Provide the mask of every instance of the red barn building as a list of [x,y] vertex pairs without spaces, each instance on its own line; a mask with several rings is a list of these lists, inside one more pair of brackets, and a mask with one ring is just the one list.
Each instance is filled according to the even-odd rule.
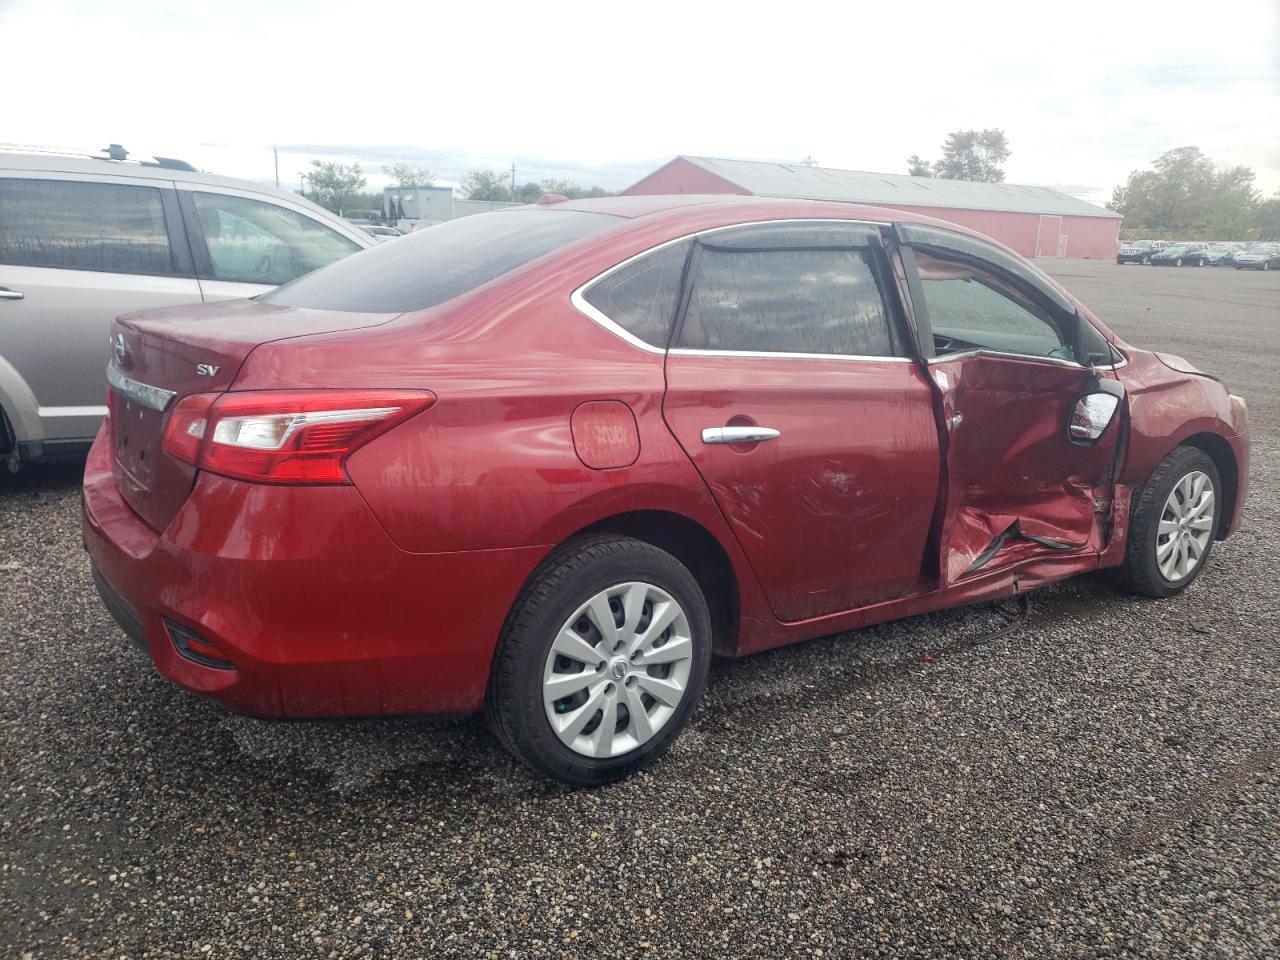
[[990,236],[1024,256],[1110,258],[1117,253],[1121,215],[1047,187],[965,181],[831,169],[801,165],[679,156],[624,191],[623,195],[727,193],[758,196],[850,202],[905,209],[956,223]]

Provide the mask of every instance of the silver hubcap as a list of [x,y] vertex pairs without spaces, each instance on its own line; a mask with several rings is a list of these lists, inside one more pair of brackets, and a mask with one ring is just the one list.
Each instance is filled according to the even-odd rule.
[[559,740],[579,755],[598,758],[616,757],[646,744],[669,720],[685,694],[692,666],[693,643],[687,617],[675,598],[651,583],[629,582],[612,586],[594,595],[566,620],[553,643],[544,667],[543,696],[546,715]]
[[1184,476],[1174,487],[1166,501],[1159,524],[1155,547],[1157,563],[1164,579],[1177,583],[1192,573],[1202,561],[1213,533],[1214,521],[1214,491],[1210,478],[1204,472],[1194,471]]

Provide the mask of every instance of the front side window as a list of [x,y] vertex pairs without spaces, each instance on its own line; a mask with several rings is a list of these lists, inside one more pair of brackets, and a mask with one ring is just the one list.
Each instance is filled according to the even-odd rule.
[[315,220],[285,207],[237,196],[192,192],[199,232],[207,245],[210,266],[207,272],[213,280],[279,285],[334,262],[360,249],[358,244]]
[[0,264],[131,274],[174,275],[176,268],[166,227],[160,190],[152,187],[75,181],[0,178]]
[[964,262],[938,258],[916,250],[915,256],[938,355],[983,349],[1006,353],[1074,360],[1074,350],[1048,313],[1022,291],[995,273]]
[[738,249],[708,246],[698,251],[689,299],[679,338],[679,346],[693,349],[868,356],[893,356],[894,351],[882,295],[864,250],[836,249]]
[[672,244],[630,262],[593,284],[584,294],[584,299],[606,317],[642,341],[657,347],[665,347],[679,296],[682,276],[691,242],[686,241]]

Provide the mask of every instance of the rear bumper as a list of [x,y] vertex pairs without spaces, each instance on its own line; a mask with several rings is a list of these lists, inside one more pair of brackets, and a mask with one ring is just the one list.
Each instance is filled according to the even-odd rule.
[[[109,446],[100,433],[85,464],[82,533],[106,606],[169,680],[239,711],[262,716],[304,717],[469,712],[482,706],[493,650],[503,621],[525,579],[546,552],[546,547],[425,554],[404,552],[389,539],[354,486],[278,487],[244,483],[200,473],[190,497],[163,533],[152,530],[122,501],[112,477]],[[194,631],[231,663],[230,669],[206,665],[178,652],[172,629]]]

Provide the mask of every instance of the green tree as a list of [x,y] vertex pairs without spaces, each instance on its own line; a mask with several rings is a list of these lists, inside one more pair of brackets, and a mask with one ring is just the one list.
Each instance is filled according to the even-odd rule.
[[1150,170],[1132,171],[1124,185],[1115,187],[1108,207],[1124,215],[1126,228],[1191,235],[1208,239],[1240,239],[1253,235],[1260,225],[1261,204],[1253,186],[1254,174],[1249,167],[1237,166],[1219,170],[1199,148],[1188,146],[1167,151],[1154,161]]
[[1280,192],[1277,192],[1274,196],[1263,201],[1258,205],[1257,222],[1259,233],[1258,238],[1262,240],[1280,240]]
[[472,170],[463,180],[461,186],[468,199],[492,201],[510,201],[511,195],[508,178],[503,172],[491,170]]
[[962,130],[949,133],[943,147],[943,156],[934,167],[934,175],[942,178],[986,182],[1004,182],[1004,174],[1002,164],[1011,156],[1005,132],[995,127],[981,130]]
[[363,189],[367,182],[357,161],[349,166],[334,162],[323,162],[315,158],[311,162],[312,170],[305,175],[311,191],[309,197],[314,201],[334,212],[341,213],[344,207],[350,207],[349,198]]
[[933,177],[933,166],[917,154],[913,154],[908,159],[908,174],[912,176]]
[[415,166],[408,163],[397,163],[388,168],[384,168],[391,176],[399,187],[428,187],[433,184],[435,177],[434,172],[424,167]]
[[564,196],[569,199],[589,198],[611,196],[616,195],[598,186],[585,188],[575,182],[564,179],[548,179],[541,183],[542,191],[547,194],[556,194]]
[[541,186],[535,182],[526,182],[518,187],[514,198],[515,202],[526,203],[534,203],[544,192]]

